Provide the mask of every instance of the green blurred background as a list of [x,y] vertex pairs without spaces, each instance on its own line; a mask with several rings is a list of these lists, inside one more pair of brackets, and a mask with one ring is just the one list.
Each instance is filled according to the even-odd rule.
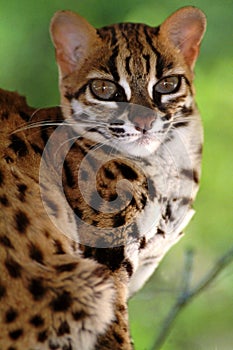
[[[186,231],[186,236],[168,254],[155,274],[142,291],[137,294],[130,302],[130,311],[131,327],[136,350],[150,350],[161,323],[180,289],[181,278],[185,249],[192,247],[196,250],[193,284],[211,267],[216,258],[224,253],[233,243],[233,212],[232,208],[233,170],[233,54],[233,0],[216,1],[212,0],[175,1],[163,0],[98,0],[78,1],[64,0],[50,1],[40,0],[34,1],[30,0],[0,0],[0,87],[11,90],[16,90],[27,97],[28,102],[35,107],[59,105],[59,97],[57,85],[57,69],[55,63],[53,50],[48,31],[50,19],[54,12],[61,9],[70,9],[80,13],[94,25],[99,26],[121,21],[145,22],[151,25],[158,25],[172,12],[185,5],[193,5],[199,7],[206,13],[208,20],[208,28],[196,68],[196,79],[197,101],[202,114],[205,131],[205,139],[202,184],[195,206],[197,214]],[[227,268],[208,290],[196,299],[180,314],[166,343],[161,349],[166,350],[233,350],[233,268],[232,264]]]

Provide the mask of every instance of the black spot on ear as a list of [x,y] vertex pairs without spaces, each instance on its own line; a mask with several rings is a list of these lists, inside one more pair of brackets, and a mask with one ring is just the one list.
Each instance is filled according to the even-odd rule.
[[38,278],[35,278],[30,281],[28,288],[34,299],[35,300],[39,300],[43,298],[46,293],[47,289],[44,285],[43,281]]
[[15,225],[18,232],[21,233],[25,233],[30,223],[30,221],[26,213],[21,210],[18,210],[15,215],[14,217],[15,221]]
[[15,321],[18,315],[18,313],[15,309],[11,308],[9,309],[8,309],[5,315],[5,322],[7,323],[11,323]]
[[11,148],[19,157],[23,157],[27,155],[28,153],[28,149],[26,143],[21,138],[14,134],[12,135],[11,135],[10,139],[12,143],[10,144],[9,148]]
[[8,257],[5,262],[5,265],[11,277],[16,278],[22,277],[21,276],[21,271],[22,269],[20,265],[16,261],[9,257]]
[[0,237],[0,244],[1,244],[6,247],[9,248],[14,249],[14,247],[11,242],[9,238],[5,235],[1,236]]
[[36,261],[41,264],[43,264],[43,254],[42,252],[35,244],[31,243],[31,245],[29,247],[29,255],[31,259]]
[[73,302],[72,297],[70,293],[66,291],[62,291],[56,298],[54,298],[50,304],[54,312],[65,311],[67,311],[72,304]]
[[70,333],[70,329],[69,324],[65,321],[63,321],[60,325],[58,329],[57,335],[59,336],[63,336],[64,334],[68,334]]
[[18,329],[11,331],[8,333],[10,338],[13,340],[17,340],[19,338],[23,335],[23,330],[21,329]]
[[40,327],[44,325],[44,320],[40,315],[36,315],[34,316],[29,320],[30,324],[34,326],[35,327]]

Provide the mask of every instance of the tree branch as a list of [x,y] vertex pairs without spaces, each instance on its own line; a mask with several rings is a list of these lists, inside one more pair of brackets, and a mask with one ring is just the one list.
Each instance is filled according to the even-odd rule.
[[193,251],[191,250],[187,251],[185,261],[185,265],[183,275],[182,283],[182,287],[180,292],[175,302],[164,321],[159,334],[151,350],[159,350],[166,340],[178,315],[185,306],[192,301],[193,298],[197,296],[202,292],[213,282],[223,269],[233,261],[233,247],[217,260],[215,264],[197,284],[197,285],[190,289],[190,284],[193,268]]

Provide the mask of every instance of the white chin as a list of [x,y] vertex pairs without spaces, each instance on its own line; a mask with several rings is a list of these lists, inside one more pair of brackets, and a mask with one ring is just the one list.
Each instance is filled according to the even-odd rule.
[[142,140],[140,141],[136,141],[128,143],[120,142],[117,143],[117,147],[119,151],[126,154],[137,157],[147,157],[154,153],[157,150],[161,143],[159,140],[147,141]]

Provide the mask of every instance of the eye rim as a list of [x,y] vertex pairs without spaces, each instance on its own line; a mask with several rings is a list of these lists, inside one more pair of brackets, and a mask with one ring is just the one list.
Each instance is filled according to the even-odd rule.
[[[179,91],[181,85],[182,77],[181,75],[171,75],[164,77],[159,80],[154,86],[154,92],[159,94],[162,95],[167,95],[177,93],[175,92]],[[175,78],[177,79],[177,83],[174,87],[167,91],[163,90],[164,89],[159,89],[160,84],[167,79],[170,79]]]
[[[97,78],[93,78],[95,79],[91,79],[88,84],[91,92],[94,97],[95,98],[101,101],[107,101],[112,102],[110,101],[119,102],[124,102],[126,101],[126,97],[125,92],[122,86],[121,86],[115,82],[109,79]],[[106,82],[111,84],[115,87],[115,91],[114,89],[113,93],[106,97],[102,96],[99,95],[101,94],[97,94],[95,90],[93,88],[93,83],[98,81],[101,82]]]

